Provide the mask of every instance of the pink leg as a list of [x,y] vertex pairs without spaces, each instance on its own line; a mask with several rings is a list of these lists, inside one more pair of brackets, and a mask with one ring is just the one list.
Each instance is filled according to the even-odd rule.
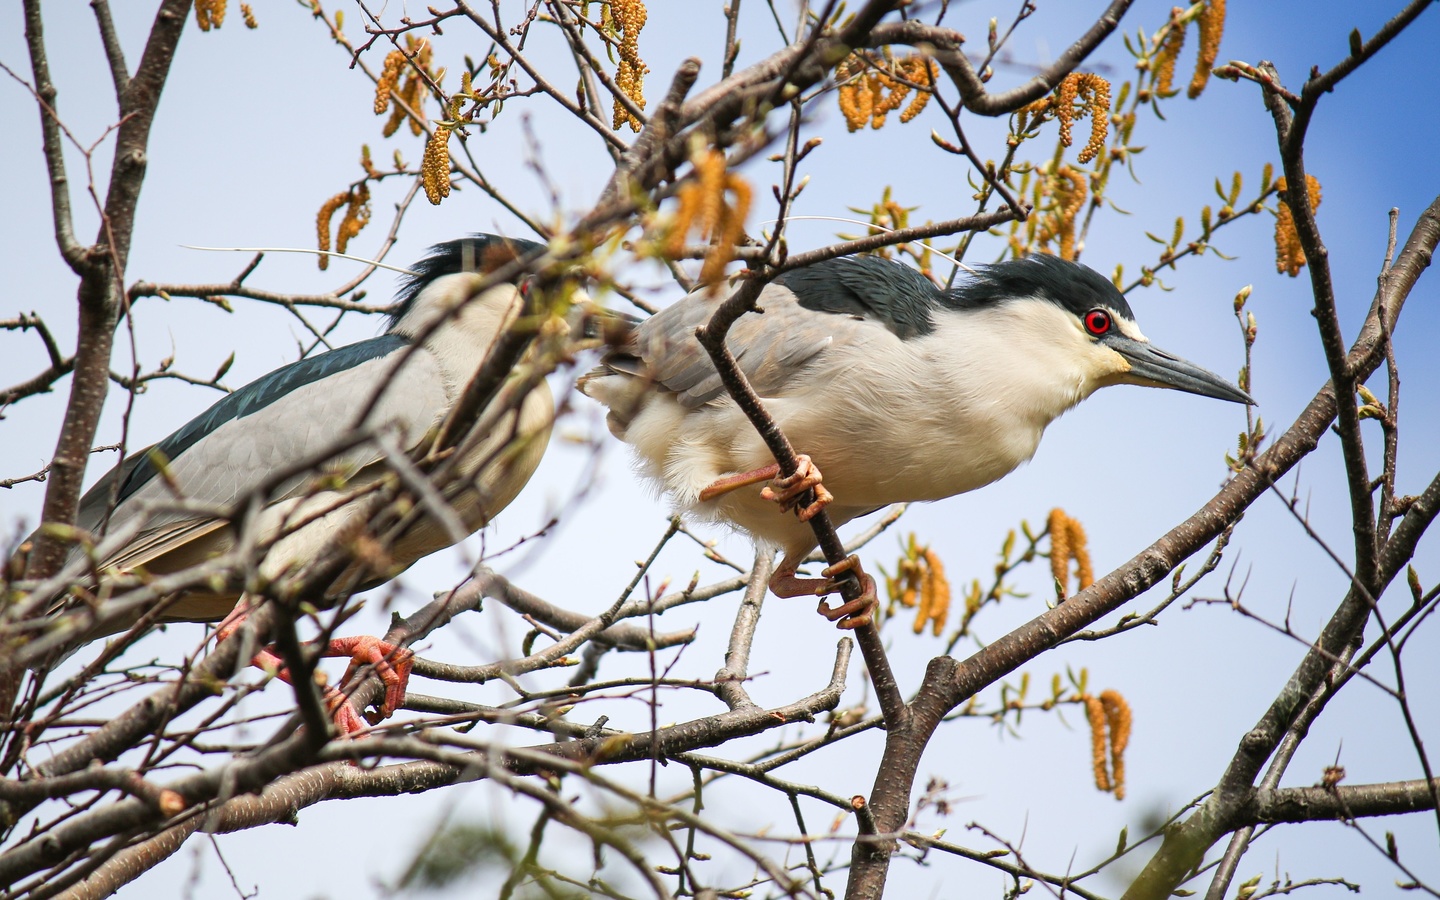
[[[352,660],[341,683],[346,682],[364,665],[372,665],[386,687],[385,698],[371,724],[377,724],[390,716],[403,703],[413,662],[413,654],[410,650],[392,645],[371,636],[332,639],[320,655],[327,657],[348,657]],[[354,734],[367,728],[360,712],[351,701],[333,686],[326,685],[324,691],[327,708],[342,736]],[[251,660],[252,665],[275,673],[283,681],[293,684],[290,673],[278,655],[268,648],[258,652]],[[217,642],[227,639],[239,629],[250,609],[248,601],[243,597],[217,629]]]
[[779,466],[775,462],[770,465],[748,472],[725,476],[706,486],[699,494],[699,501],[708,501],[747,486],[773,480],[779,473]]
[[[873,611],[879,605],[874,580],[861,569],[858,557],[852,555],[840,563],[822,570],[822,578],[802,578],[796,575],[799,560],[792,562],[787,556],[770,579],[770,590],[779,597],[818,596],[822,597],[817,609],[819,613],[842,629],[853,629],[870,623],[873,619]],[[852,570],[860,580],[863,587],[862,596],[833,608],[829,607],[824,597],[840,590],[839,576]]]
[[[808,455],[800,454],[797,458],[797,471],[791,475],[780,477],[778,464],[774,463],[748,472],[725,476],[706,486],[699,494],[699,501],[708,501],[746,486],[766,482],[770,482],[761,493],[762,498],[777,502],[785,512],[794,508],[800,521],[808,521],[833,500],[833,496],[823,486],[821,473]],[[814,489],[814,500],[806,507],[799,507],[800,498],[806,491]]]
[[[335,687],[327,683],[323,687],[322,692],[327,711],[331,716],[338,733],[343,737],[359,733],[367,728],[367,724],[353,703]],[[288,684],[293,684],[292,675],[279,656],[267,648],[257,653],[251,660],[251,665],[269,672],[274,672],[276,677]]]

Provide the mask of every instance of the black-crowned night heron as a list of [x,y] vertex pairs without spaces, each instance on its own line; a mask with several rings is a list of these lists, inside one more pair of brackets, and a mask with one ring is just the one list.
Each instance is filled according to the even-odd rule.
[[[764,313],[744,315],[731,329],[726,341],[739,366],[802,458],[799,472],[785,480],[765,444],[726,390],[694,331],[707,322],[721,299],[701,289],[639,324],[581,383],[581,390],[609,407],[608,428],[635,449],[641,471],[670,495],[678,508],[700,518],[732,524],[785,553],[769,584],[777,596],[828,595],[839,587],[833,568],[817,579],[797,577],[797,566],[817,544],[808,520],[823,505],[836,525],[900,501],[934,501],[981,487],[1003,477],[1034,455],[1046,425],[1101,387],[1125,383],[1169,388],[1242,403],[1254,401],[1217,375],[1154,347],[1140,331],[1127,301],[1108,279],[1084,266],[1044,254],[983,267],[961,286],[944,291],[913,268],[875,256],[834,259],[784,273],[763,289],[756,304]],[[819,611],[846,628],[868,622],[875,603],[873,581],[859,573],[867,596],[831,610],[822,598]],[[818,488],[812,505],[797,509],[806,488]],[[769,481],[761,492],[742,488]]]
[[[480,235],[435,246],[402,282],[395,311],[383,335],[287,364],[234,392],[153,447],[133,455],[94,486],[82,499],[77,525],[97,535],[143,521],[136,536],[101,561],[101,569],[166,574],[180,571],[232,549],[237,538],[228,519],[194,512],[197,503],[223,510],[240,502],[276,474],[298,466],[363,428],[392,437],[390,445],[408,453],[426,445],[503,330],[518,317],[524,298],[515,281],[483,288],[486,274],[543,249],[533,242]],[[267,582],[314,557],[361,525],[358,514],[367,487],[394,472],[376,441],[363,441],[327,460],[322,469],[342,476],[317,485],[313,471],[296,473],[275,489],[253,526],[260,545],[274,541],[258,566]],[[487,438],[469,449],[457,469],[460,488],[449,500],[467,534],[476,531],[513,500],[532,475],[544,452],[555,415],[552,395],[543,381],[520,404],[517,424],[511,412]],[[357,564],[341,578],[348,590],[364,589],[387,580],[420,558],[455,543],[454,531],[423,512],[381,557],[383,572]],[[161,621],[223,621],[220,640],[237,629],[251,603],[241,583],[228,583],[213,591],[190,591],[168,599]],[[368,636],[332,640],[323,655],[352,657],[352,666],[373,665],[387,684],[382,718],[403,701],[411,654]],[[330,700],[339,730],[349,733],[364,727],[355,710],[331,691]],[[89,638],[125,630],[137,616],[108,624]],[[270,651],[262,651],[253,662],[277,670],[282,665]],[[153,460],[152,449],[168,460],[163,474]],[[496,454],[511,442],[515,452]]]

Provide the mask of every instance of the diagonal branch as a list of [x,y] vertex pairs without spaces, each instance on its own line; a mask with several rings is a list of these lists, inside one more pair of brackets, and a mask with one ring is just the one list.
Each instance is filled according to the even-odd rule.
[[[1378,597],[1408,559],[1420,534],[1437,513],[1434,507],[1408,513],[1382,552],[1375,583],[1369,592],[1352,585],[1316,641],[1256,725],[1245,736],[1212,794],[1190,818],[1167,833],[1161,847],[1126,893],[1127,900],[1165,897],[1223,835],[1245,824],[1235,818],[1251,796],[1256,777],[1332,669],[1334,659],[1344,657],[1346,648],[1361,633],[1372,608],[1371,596]],[[1378,366],[1384,334],[1392,333],[1395,321],[1419,274],[1427,267],[1436,244],[1440,242],[1440,201],[1438,197],[1419,219],[1395,265],[1395,280],[1386,279],[1370,320],[1345,359],[1361,382]],[[1267,481],[1272,484],[1283,473],[1275,463],[1296,462],[1287,446],[1302,439],[1312,449],[1334,419],[1338,405],[1333,383],[1327,383],[1300,418],[1272,448],[1257,458],[1255,467],[1239,474],[1221,493],[1222,497],[1242,482],[1256,486],[1255,473],[1269,470]],[[1387,316],[1386,330],[1376,319],[1376,312]],[[1440,504],[1439,489],[1432,500]]]
[[1049,93],[1093,52],[1118,26],[1121,19],[1134,0],[1113,0],[1089,29],[1052,63],[1023,84],[1001,93],[990,93],[969,59],[959,48],[964,38],[955,31],[914,20],[878,27],[873,36],[878,44],[926,44],[935,47],[935,57],[956,85],[966,109],[983,116],[1005,115]]

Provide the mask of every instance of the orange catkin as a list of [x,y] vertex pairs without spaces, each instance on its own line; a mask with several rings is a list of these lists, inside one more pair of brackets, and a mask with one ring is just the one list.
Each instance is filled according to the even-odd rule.
[[444,124],[436,127],[424,150],[421,168],[422,184],[428,201],[433,205],[437,205],[451,192],[450,172],[451,168],[448,144],[452,129]]
[[1198,16],[1197,24],[1199,33],[1200,47],[1193,76],[1186,95],[1192,99],[1197,98],[1203,91],[1210,77],[1211,71],[1218,56],[1219,46],[1223,34],[1226,11],[1226,0],[1210,0]]
[[1095,783],[1098,790],[1107,792],[1112,789],[1107,763],[1107,744],[1105,711],[1101,700],[1086,693],[1082,698],[1085,707],[1087,720],[1091,728],[1092,748],[1092,766]]
[[1056,508],[1051,511],[1048,524],[1051,543],[1050,559],[1052,576],[1064,597],[1069,578],[1069,539],[1068,518],[1062,509]]
[[202,31],[208,31],[212,28],[219,29],[223,24],[227,9],[227,0],[196,0],[195,5],[196,23]]
[[[336,194],[324,202],[317,215],[317,227],[318,249],[322,251],[329,251],[331,247],[330,225],[334,214],[349,198],[349,191]],[[328,269],[329,256],[323,253],[318,256],[318,267],[322,270]]]
[[942,634],[948,615],[951,599],[951,587],[946,577],[944,567],[938,555],[931,549],[927,547],[922,554],[928,569],[924,588],[930,597],[926,605],[929,619],[932,625],[932,635],[938,637]]
[[1168,96],[1173,93],[1173,78],[1177,60],[1184,46],[1186,29],[1178,20],[1184,10],[1180,7],[1173,7],[1171,14],[1170,29],[1152,62],[1154,69],[1154,90],[1160,96]]
[[391,93],[398,83],[405,60],[403,52],[397,49],[389,52],[384,60],[383,67],[376,84],[376,91],[373,108],[376,115],[382,115],[390,108],[391,98]]
[[[649,70],[638,53],[638,37],[648,18],[648,12],[643,0],[610,0],[608,8],[610,16],[620,34],[619,54],[620,58],[615,79],[616,86],[638,107],[643,109],[646,105],[643,89],[644,76]],[[640,120],[632,116],[618,98],[614,102],[612,128],[618,130],[623,124],[628,124],[632,131],[638,132],[641,128]]]
[[[1306,263],[1304,251],[1296,228],[1292,211],[1285,197],[1286,181],[1283,175],[1274,182],[1278,192],[1278,203],[1275,235],[1277,271],[1295,278]],[[1321,199],[1321,186],[1315,177],[1307,174],[1307,197],[1312,211],[1319,207]]]
[[1128,745],[1132,726],[1132,716],[1129,704],[1119,692],[1112,689],[1108,689],[1101,693],[1100,697],[1109,731],[1109,743],[1113,788],[1117,800],[1125,797],[1125,780],[1124,753]]

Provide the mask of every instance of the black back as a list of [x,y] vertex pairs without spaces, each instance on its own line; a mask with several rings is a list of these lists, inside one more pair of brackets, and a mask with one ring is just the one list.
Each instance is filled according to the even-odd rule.
[[1124,297],[1107,278],[1088,267],[1047,254],[1036,254],[979,267],[967,281],[949,290],[941,290],[917,270],[905,264],[875,256],[846,257],[828,260],[782,274],[774,281],[792,291],[802,307],[816,311],[857,316],[881,323],[903,340],[923,336],[934,331],[934,312],[939,309],[970,310],[1012,300],[1035,298],[1048,300],[1079,316],[1096,307],[1104,307],[1129,320],[1135,318]]

